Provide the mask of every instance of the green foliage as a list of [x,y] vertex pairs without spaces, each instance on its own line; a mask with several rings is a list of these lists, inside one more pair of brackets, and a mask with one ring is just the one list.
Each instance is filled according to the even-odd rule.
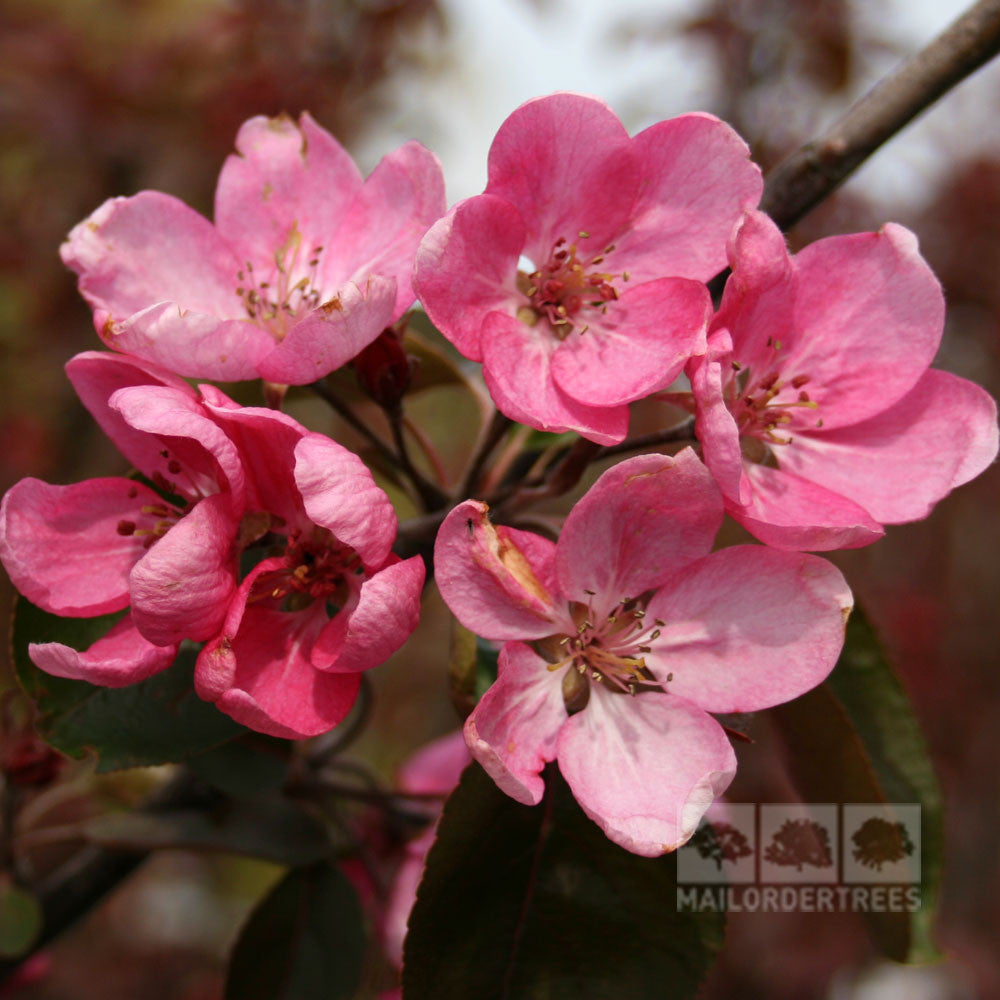
[[914,913],[866,913],[874,940],[886,956],[901,961],[927,961],[939,956],[931,935],[943,850],[943,823],[941,794],[919,727],[908,698],[889,665],[872,628],[857,608],[848,623],[844,649],[837,666],[826,683],[793,702],[771,710],[787,748],[791,774],[805,800],[820,802],[870,802],[919,803],[921,807],[921,907]]
[[244,926],[233,950],[225,990],[226,1000],[348,1000],[355,995],[360,981],[365,944],[362,911],[352,884],[335,866],[325,863],[290,871],[260,903]]
[[39,733],[51,746],[75,758],[96,754],[98,772],[183,761],[247,731],[194,693],[192,679],[197,649],[184,646],[172,667],[140,683],[116,689],[98,687],[85,682],[53,677],[36,668],[28,656],[29,642],[57,642],[83,649],[106,632],[121,615],[84,619],[62,618],[46,613],[20,597],[16,603],[12,633],[12,657],[20,685],[37,704]]
[[672,1000],[693,997],[722,940],[722,915],[676,913],[675,858],[640,858],[613,844],[582,811],[555,768],[548,769],[546,800],[536,808],[520,805],[501,792],[477,764],[472,764],[446,804],[409,925],[404,966],[404,1000],[535,1000],[582,1000],[627,997],[631,1000]]
[[481,697],[497,678],[498,651],[491,643],[478,637],[474,633],[460,625],[456,619],[452,619],[449,664],[449,689],[453,705],[463,719],[469,715]]
[[41,930],[42,924],[42,912],[38,901],[34,894],[5,880],[0,880],[0,959],[10,959],[17,958],[29,951]]

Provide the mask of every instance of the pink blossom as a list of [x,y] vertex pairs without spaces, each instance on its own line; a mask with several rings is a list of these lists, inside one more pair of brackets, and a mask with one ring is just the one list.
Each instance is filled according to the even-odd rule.
[[236,540],[244,494],[243,468],[235,447],[203,408],[194,390],[173,375],[144,362],[105,353],[90,352],[75,356],[65,368],[81,399],[122,453],[150,480],[173,499],[168,500],[142,482],[124,478],[95,479],[63,487],[25,478],[8,491],[0,508],[0,558],[16,587],[31,601],[50,613],[71,617],[95,616],[130,608],[129,614],[83,653],[56,642],[30,645],[32,661],[50,673],[107,686],[129,685],[171,665],[181,639],[205,640],[218,631],[236,587]]
[[950,490],[979,474],[997,455],[996,404],[986,392],[966,379],[928,368],[940,344],[945,306],[938,282],[919,253],[913,233],[889,223],[881,231],[822,239],[790,258],[778,228],[763,213],[748,213],[732,242],[730,259],[733,272],[709,335],[709,352],[688,367],[696,406],[696,428],[706,462],[722,490],[727,511],[763,542],[784,548],[820,550],[864,546],[884,534],[882,525],[922,519]]
[[308,431],[285,414],[262,408],[241,408],[214,387],[201,386],[207,407],[240,451],[247,474],[247,514],[243,533],[260,542],[265,557],[243,578],[218,632],[201,651],[195,671],[195,690],[239,722],[261,732],[292,739],[323,733],[344,718],[356,699],[361,672],[380,663],[399,648],[417,625],[425,566],[419,556],[402,561],[391,552],[398,524],[390,502],[359,458],[326,437]]
[[470,499],[453,510],[442,525],[435,547],[436,576],[442,596],[461,623],[487,639],[507,640],[500,653],[498,678],[466,721],[465,734],[470,750],[503,791],[524,804],[539,803],[544,789],[540,771],[554,759],[585,812],[616,842],[636,853],[651,856],[676,848],[692,835],[702,814],[732,779],[737,761],[723,729],[708,713],[750,712],[792,699],[820,682],[832,668],[843,642],[843,625],[853,601],[839,570],[818,557],[755,546],[737,546],[709,554],[722,514],[722,502],[710,476],[689,448],[674,457],[641,455],[607,470],[572,510],[556,544],[528,532],[490,524],[485,504]]
[[689,114],[654,125],[632,138],[604,102],[563,92],[525,103],[504,122],[491,145],[485,193],[462,202],[430,229],[417,252],[417,293],[432,320],[466,357],[482,362],[485,381],[499,409],[512,418],[548,431],[574,430],[599,443],[619,442],[626,434],[629,402],[669,385],[692,354],[703,352],[710,305],[704,282],[724,267],[726,238],[743,211],[756,205],[761,189],[760,171],[748,159],[748,148],[728,126],[706,114]]
[[233,381],[261,376],[277,383],[305,384],[348,362],[414,301],[410,277],[416,247],[427,226],[445,211],[443,180],[436,158],[416,142],[408,143],[384,158],[366,181],[336,140],[304,113],[297,123],[287,117],[249,119],[236,138],[237,154],[229,156],[218,180],[214,225],[170,195],[150,191],[108,201],[72,231],[62,249],[63,261],[80,275],[80,290],[94,309],[95,327],[108,346],[155,362],[186,376]]

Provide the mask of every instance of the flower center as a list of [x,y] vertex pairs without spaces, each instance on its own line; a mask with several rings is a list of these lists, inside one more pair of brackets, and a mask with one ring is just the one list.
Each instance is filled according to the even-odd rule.
[[252,263],[248,260],[237,274],[239,284],[236,291],[250,320],[267,330],[280,342],[285,336],[292,320],[300,311],[311,311],[319,307],[322,301],[322,292],[318,285],[318,269],[323,246],[317,245],[306,254],[302,236],[294,222],[287,238],[274,254],[274,269],[269,280],[258,282]]
[[[608,303],[618,299],[619,295],[612,282],[619,277],[624,281],[628,280],[627,271],[619,275],[595,269],[615,250],[615,244],[609,244],[599,253],[589,258],[580,252],[576,243],[568,244],[565,237],[559,237],[546,263],[530,274],[518,271],[518,288],[527,297],[529,304],[518,309],[518,318],[531,327],[541,319],[547,320],[552,331],[559,340],[563,340],[576,328],[581,335],[588,329],[587,312],[595,310],[603,314],[607,311]],[[588,232],[579,231],[580,240],[589,238]]]
[[346,605],[352,586],[352,578],[363,574],[361,558],[352,548],[339,542],[327,529],[315,527],[308,532],[295,532],[288,537],[286,549],[283,555],[285,566],[261,575],[254,583],[251,601],[257,601],[266,599],[281,602],[288,599],[290,610],[298,609],[316,600],[328,601],[340,607]]
[[[143,504],[132,518],[119,520],[116,529],[118,535],[144,537],[143,547],[148,549],[188,512],[190,500],[202,499],[203,494],[195,478],[166,448],[160,452],[167,473],[178,478],[186,477],[188,481],[185,487],[180,487],[159,469],[152,472],[151,481],[162,492],[172,496],[172,501],[161,500],[153,504]],[[139,494],[138,487],[132,487],[127,494],[130,499],[137,499]]]

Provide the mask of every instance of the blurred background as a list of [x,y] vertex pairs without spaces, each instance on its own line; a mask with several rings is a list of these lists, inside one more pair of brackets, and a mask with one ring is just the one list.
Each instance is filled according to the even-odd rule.
[[[210,216],[215,179],[240,123],[253,114],[310,111],[370,170],[384,152],[413,137],[440,155],[451,202],[482,190],[488,145],[500,121],[524,99],[564,88],[607,99],[631,131],[687,110],[713,111],[741,131],[765,171],[817,132],[905,55],[919,48],[966,6],[953,0],[533,0],[1,0],[0,23],[0,489],[29,474],[58,483],[123,472],[121,459],[88,419],[61,372],[71,354],[99,346],[88,313],[56,251],[68,230],[108,197],[152,188],[170,192]],[[903,970],[875,961],[861,924],[854,917],[811,914],[732,916],[724,958],[706,985],[706,997],[779,998],[1000,997],[996,943],[1000,912],[1000,777],[994,740],[1000,728],[1000,665],[995,637],[1000,577],[1000,471],[995,467],[939,506],[925,523],[889,529],[885,541],[837,559],[879,631],[916,706],[946,795],[948,852],[938,937],[951,958],[935,970]],[[983,69],[883,149],[843,188],[789,234],[795,248],[823,235],[877,228],[890,219],[913,229],[947,293],[948,327],[937,364],[1000,393],[1000,65]],[[225,952],[252,901],[277,874],[268,866],[165,853],[45,954],[26,981],[0,996],[50,1000],[103,999],[208,1000],[219,997]],[[417,640],[374,675],[377,711],[363,750],[386,775],[416,746],[458,724],[444,691],[448,622],[433,593]],[[86,765],[71,765],[34,809],[57,817],[133,798],[151,778],[133,774],[94,779]],[[749,777],[733,797],[768,794]],[[351,443],[342,428],[311,423]],[[12,595],[3,579],[4,617]],[[4,665],[0,690],[12,684]]]

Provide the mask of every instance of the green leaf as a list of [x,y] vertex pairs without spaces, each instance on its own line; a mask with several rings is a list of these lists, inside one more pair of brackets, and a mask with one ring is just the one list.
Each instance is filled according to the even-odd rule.
[[46,613],[20,597],[16,603],[12,636],[13,658],[18,681],[38,706],[38,732],[51,746],[77,759],[91,752],[98,756],[98,772],[183,761],[247,731],[194,693],[192,680],[197,648],[185,644],[172,667],[137,684],[115,689],[98,687],[85,682],[53,677],[36,668],[28,656],[28,642],[59,642],[82,649],[104,634],[121,615],[87,619],[62,618]]
[[914,913],[873,913],[865,915],[876,943],[887,956],[899,961],[929,961],[940,956],[931,935],[943,853],[943,811],[941,794],[918,723],[906,694],[888,663],[872,628],[857,608],[848,622],[844,649],[836,667],[826,683],[793,702],[771,710],[787,749],[791,774],[804,799],[817,802],[918,803],[921,807],[921,907]]
[[360,981],[365,943],[362,911],[355,892],[347,878],[334,865],[322,864],[289,872],[260,903],[241,932],[230,961],[225,992],[226,1000],[347,1000],[355,995]]
[[308,865],[331,855],[333,847],[321,822],[289,801],[275,795],[253,801],[220,801],[212,805],[156,811],[141,811],[106,814],[88,821],[83,827],[86,838],[102,846],[127,850],[150,851],[165,848],[179,848],[240,854],[291,866]]
[[29,951],[40,933],[42,926],[42,913],[40,905],[34,894],[5,880],[0,880],[0,959],[15,959]]
[[480,698],[496,679],[497,675],[498,652],[492,644],[480,638],[453,619],[451,631],[449,665],[449,687],[452,703],[463,720],[471,713]]
[[722,915],[676,913],[676,866],[674,857],[643,859],[615,845],[585,816],[555,768],[547,770],[547,796],[539,807],[522,806],[503,794],[477,764],[472,764],[446,804],[409,923],[403,974],[404,1000],[534,1000],[585,1000],[612,997],[659,1000],[693,997],[722,940]]
[[235,798],[256,798],[263,793],[276,791],[283,787],[288,777],[289,759],[289,741],[248,732],[243,738],[227,742],[206,752],[193,757],[188,762],[188,767],[215,788]]

